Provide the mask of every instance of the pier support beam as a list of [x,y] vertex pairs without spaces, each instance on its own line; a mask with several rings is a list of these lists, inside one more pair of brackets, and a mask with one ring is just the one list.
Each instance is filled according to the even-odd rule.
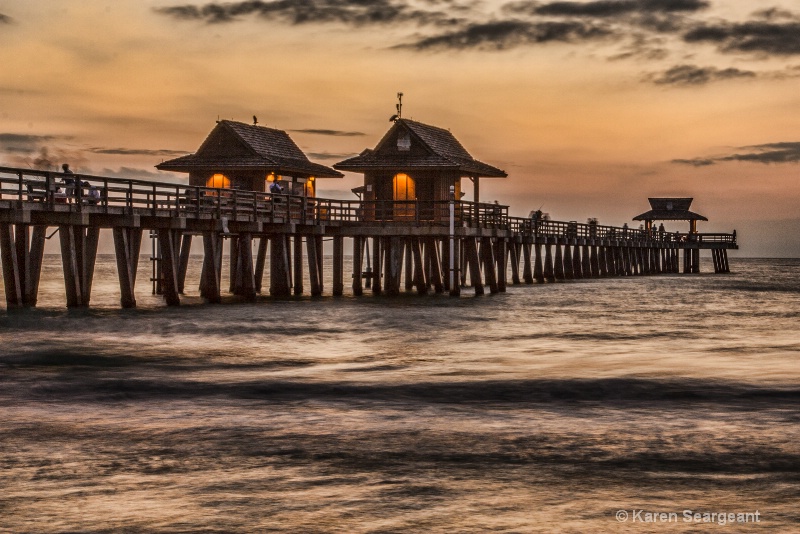
[[323,289],[321,277],[321,268],[320,251],[317,245],[317,241],[316,236],[306,236],[306,251],[309,274],[310,291],[312,296],[321,296]]
[[499,289],[497,279],[496,263],[493,244],[491,238],[482,238],[480,247],[481,261],[484,271],[485,283],[489,288],[491,294],[499,293]]
[[170,229],[158,229],[158,239],[161,252],[163,281],[163,295],[168,306],[176,306],[180,304],[180,300],[178,290],[178,275],[179,253],[175,246],[176,238],[176,230]]
[[289,253],[286,236],[282,234],[270,236],[270,295],[274,297],[287,297],[291,295],[291,267]]
[[497,286],[499,292],[506,292],[507,288],[507,273],[508,267],[507,263],[508,255],[508,249],[506,240],[503,238],[497,238],[495,243],[494,252],[496,267]]
[[474,288],[476,296],[484,294],[484,288],[481,273],[480,259],[479,259],[477,247],[477,243],[475,238],[466,238],[464,241],[464,245],[466,261],[469,267],[470,282]]
[[200,294],[208,303],[219,303],[221,300],[221,280],[222,248],[223,244],[221,235],[216,232],[204,232],[203,239],[204,256],[200,284]]
[[[343,279],[344,267],[344,238],[338,234],[333,237],[333,273],[332,290],[333,296],[343,296],[344,281]],[[297,280],[295,280],[295,284],[297,284]]]
[[121,306],[124,308],[134,308],[136,304],[134,289],[137,275],[139,255],[142,236],[142,228],[136,228],[114,227],[112,231],[114,240],[116,260],[121,293]]
[[252,248],[252,235],[249,233],[242,233],[237,239],[238,242],[235,248],[237,254],[235,258],[231,258],[231,269],[235,269],[233,293],[251,300],[255,300],[256,294],[255,274],[254,270]]
[[532,284],[534,280],[531,261],[531,244],[527,243],[522,243],[523,267],[523,280],[525,284]]
[[188,269],[193,236],[190,234],[183,234],[181,238],[178,271],[178,291],[180,294],[184,294],[185,284],[185,280]]
[[509,244],[509,251],[512,274],[512,284],[517,285],[521,284],[519,269],[519,257],[522,246],[521,243],[511,241]]
[[31,236],[30,226],[22,224],[16,225],[16,231],[11,224],[4,223],[0,225],[0,254],[2,262],[7,308],[24,307],[33,307],[37,303],[46,232],[47,226],[34,226]]
[[541,243],[533,243],[534,253],[534,271],[533,276],[537,283],[544,283],[545,280],[543,264],[541,249]]
[[84,227],[69,225],[64,225],[59,227],[62,261],[67,299],[67,307],[85,307],[89,305],[99,236],[99,227]]
[[302,295],[304,290],[303,261],[303,238],[300,234],[293,237],[293,280],[293,295]]
[[444,292],[444,289],[441,267],[441,261],[435,238],[427,238],[425,248],[427,280],[430,287],[431,284],[436,294]]
[[574,271],[573,261],[570,241],[569,238],[564,246],[563,257],[562,259],[564,272],[564,280],[571,280],[575,278]]
[[373,268],[372,285],[372,292],[377,295],[382,293],[382,261],[381,238],[377,237],[373,237],[373,247],[372,251],[373,261],[372,270]]
[[564,265],[562,253],[562,246],[556,242],[555,248],[554,265],[554,279],[557,281],[565,281],[565,276]]
[[352,287],[354,296],[359,296],[363,295],[363,274],[362,270],[363,266],[364,244],[364,238],[360,236],[355,236],[353,239],[353,260]]
[[573,261],[573,274],[575,279],[580,279],[584,277],[581,258],[581,250],[579,244],[575,244],[573,248],[573,253],[572,257]]
[[[448,253],[447,269],[446,270],[449,287],[449,296],[460,296],[461,291],[460,276],[460,263],[459,259],[461,256],[462,241],[457,238],[452,238],[452,251],[450,251],[450,242],[447,242],[446,249]],[[450,258],[453,258],[452,267]]]

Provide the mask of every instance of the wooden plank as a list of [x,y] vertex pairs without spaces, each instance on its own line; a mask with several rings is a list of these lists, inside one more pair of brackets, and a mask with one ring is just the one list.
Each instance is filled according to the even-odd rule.
[[174,238],[175,230],[167,229],[158,229],[158,236],[162,259],[163,281],[163,295],[168,306],[176,306],[180,304],[180,299],[178,291],[177,277],[178,267],[178,253],[175,249],[175,242]]
[[344,267],[344,238],[340,235],[335,235],[333,238],[333,275],[332,290],[333,296],[343,296],[344,281],[343,279]]
[[7,306],[9,308],[21,307],[23,303],[23,296],[19,271],[19,266],[14,237],[13,225],[6,223],[0,223],[0,257],[2,261],[3,275]]

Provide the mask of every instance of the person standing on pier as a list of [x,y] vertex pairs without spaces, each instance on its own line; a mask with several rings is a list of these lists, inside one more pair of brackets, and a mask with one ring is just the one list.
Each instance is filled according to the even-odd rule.
[[67,202],[69,202],[69,198],[75,194],[76,185],[76,181],[73,175],[73,171],[69,168],[69,164],[65,163],[62,166],[62,171],[65,176],[64,179],[66,198],[67,196]]

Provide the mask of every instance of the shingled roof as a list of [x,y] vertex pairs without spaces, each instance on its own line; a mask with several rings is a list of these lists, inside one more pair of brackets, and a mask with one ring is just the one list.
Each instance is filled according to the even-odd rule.
[[[398,119],[373,150],[368,149],[356,156],[334,164],[334,169],[359,172],[384,169],[411,169],[430,170],[441,169],[456,170],[465,176],[498,177],[507,177],[506,173],[502,170],[474,159],[453,135],[449,130],[406,119]],[[389,147],[389,141],[396,138],[401,130],[409,132],[411,138],[416,139],[417,143],[423,150],[400,151]]]
[[694,198],[648,198],[652,209],[633,218],[633,220],[642,221],[667,220],[696,220],[707,221],[707,218],[691,211],[688,211]]
[[326,166],[311,162],[285,131],[228,120],[223,120],[218,122],[196,153],[166,161],[155,166],[160,170],[183,172],[189,172],[194,169],[209,169],[256,170],[296,176],[307,176],[341,178],[342,174]]

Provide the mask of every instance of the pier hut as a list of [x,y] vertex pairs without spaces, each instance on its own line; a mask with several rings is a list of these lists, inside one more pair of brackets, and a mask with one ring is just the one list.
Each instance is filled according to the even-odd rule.
[[407,119],[398,118],[374,149],[366,149],[357,156],[336,163],[333,167],[338,170],[364,173],[364,188],[358,188],[365,202],[364,221],[440,221],[448,217],[447,204],[450,200],[451,186],[456,201],[462,198],[462,177],[473,181],[475,206],[480,202],[480,178],[503,178],[508,175],[502,170],[473,158],[449,130]]
[[342,178],[343,174],[323,165],[311,162],[285,131],[228,120],[220,120],[195,153],[163,162],[155,166],[160,170],[189,173],[189,185],[213,188],[227,188],[260,192],[266,191],[267,183],[278,182],[285,193],[312,197],[316,196],[315,179],[320,178]]
[[692,205],[693,198],[648,198],[652,209],[635,217],[632,220],[639,221],[644,221],[645,226],[645,230],[651,230],[654,221],[688,221],[690,226],[689,232],[693,234],[697,234],[697,221],[709,221],[706,217],[688,210]]

